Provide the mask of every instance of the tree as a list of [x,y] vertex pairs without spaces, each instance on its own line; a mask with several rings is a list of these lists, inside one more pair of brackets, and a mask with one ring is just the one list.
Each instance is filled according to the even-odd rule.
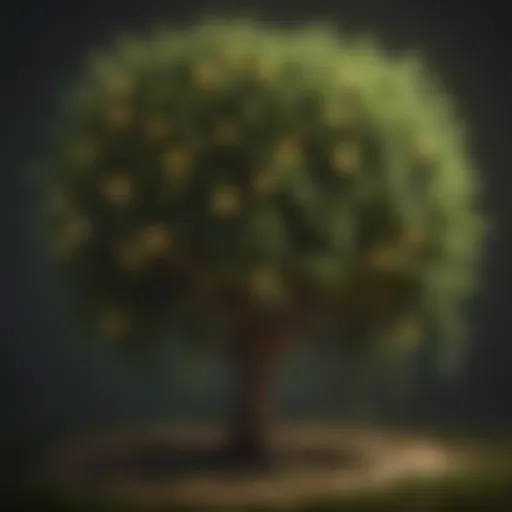
[[300,339],[316,339],[318,327],[333,326],[341,346],[371,358],[381,350],[401,350],[435,338],[439,351],[461,338],[462,306],[474,280],[484,222],[478,206],[479,192],[462,125],[444,91],[416,56],[390,57],[369,41],[341,39],[333,30],[324,28],[274,29],[254,23],[208,21],[187,29],[163,28],[144,38],[123,37],[92,56],[70,92],[54,143],[45,162],[44,217],[53,257],[73,288],[73,306],[84,326],[125,348],[147,346],[169,325],[187,327],[188,339],[204,342],[223,331],[226,348],[238,372],[231,439],[236,452],[255,460],[266,452],[270,418],[269,396],[275,371],[285,351]]

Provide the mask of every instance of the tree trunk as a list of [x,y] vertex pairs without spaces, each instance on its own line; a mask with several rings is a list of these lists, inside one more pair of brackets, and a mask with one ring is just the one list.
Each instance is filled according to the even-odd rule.
[[272,401],[278,367],[280,362],[286,338],[282,330],[270,325],[263,326],[253,322],[240,331],[232,349],[232,362],[235,375],[233,408],[228,440],[229,451],[231,456],[241,465],[256,466],[266,465],[272,461],[271,439],[273,412]]

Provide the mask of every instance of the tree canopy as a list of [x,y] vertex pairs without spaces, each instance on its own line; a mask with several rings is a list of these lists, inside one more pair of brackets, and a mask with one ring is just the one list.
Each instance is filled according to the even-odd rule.
[[391,56],[369,40],[344,38],[329,28],[274,28],[250,21],[207,21],[191,27],[164,27],[144,36],[122,37],[92,55],[68,95],[45,169],[44,218],[52,255],[73,288],[74,305],[85,325],[106,338],[129,344],[148,344],[167,325],[203,326],[216,319],[228,328],[250,309],[264,322],[292,312],[294,321],[317,318],[335,327],[340,343],[365,347],[392,343],[410,345],[432,336],[444,343],[456,338],[462,319],[462,305],[473,284],[484,224],[479,207],[479,192],[464,126],[442,86],[415,55]]

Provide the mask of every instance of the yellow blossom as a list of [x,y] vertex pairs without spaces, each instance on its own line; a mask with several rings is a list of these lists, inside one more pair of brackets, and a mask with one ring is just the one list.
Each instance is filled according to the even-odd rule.
[[401,232],[401,237],[400,237],[402,246],[409,252],[415,253],[423,248],[425,244],[425,236],[422,230],[416,227],[410,226],[403,228]]
[[169,131],[170,126],[169,122],[161,118],[156,117],[148,119],[144,125],[145,133],[148,139],[152,141],[157,141],[162,139],[166,136]]
[[216,143],[220,145],[227,146],[233,145],[238,140],[239,132],[237,127],[235,123],[227,119],[222,120],[215,124],[213,132],[213,137]]
[[392,342],[401,347],[407,348],[416,346],[421,339],[423,332],[421,324],[416,318],[412,317],[410,318],[406,318],[396,324],[391,332]]
[[223,46],[220,50],[220,57],[223,64],[230,70],[240,70],[245,62],[246,58],[243,51],[238,47],[235,41],[231,41],[223,45]]
[[336,76],[336,82],[339,86],[344,87],[351,87],[355,85],[357,80],[357,74],[355,70],[347,66],[343,66],[338,69]]
[[281,289],[281,281],[279,276],[274,269],[262,266],[251,269],[248,276],[248,281],[249,293],[255,298],[260,299],[269,299],[277,296]]
[[183,148],[176,147],[168,150],[162,157],[162,166],[165,173],[169,176],[177,178],[181,178],[186,176],[190,173],[192,160],[190,152]]
[[389,245],[382,245],[377,247],[370,250],[366,256],[365,260],[368,267],[374,270],[388,270],[396,265],[397,261],[397,251],[393,246]]
[[276,144],[274,152],[274,163],[278,166],[293,166],[298,165],[301,161],[301,147],[299,138],[291,135],[282,137]]
[[345,175],[354,173],[359,169],[361,157],[359,149],[355,144],[343,143],[337,146],[333,151],[331,157],[331,164],[336,172]]
[[125,206],[132,201],[134,192],[133,182],[128,176],[121,174],[113,174],[104,179],[101,186],[101,190],[102,194],[107,201],[116,206]]
[[128,74],[124,73],[116,73],[108,77],[106,81],[106,88],[108,92],[117,95],[129,96],[133,92],[134,88],[134,81]]
[[211,62],[203,61],[197,63],[192,67],[191,72],[191,78],[194,86],[202,90],[210,90],[214,88],[218,85],[220,78],[219,73],[215,66]]
[[276,189],[277,181],[275,174],[269,170],[261,170],[254,172],[251,181],[251,185],[253,193],[257,196],[263,196],[267,195],[271,193]]
[[117,130],[125,129],[130,123],[132,119],[132,113],[130,109],[126,105],[118,104],[109,106],[105,112],[105,120],[108,127],[112,129]]
[[424,137],[417,140],[413,143],[412,148],[412,156],[415,161],[419,163],[427,163],[433,159],[436,155],[436,146],[434,142],[431,138]]
[[353,124],[355,117],[354,113],[350,108],[345,105],[338,103],[332,102],[324,106],[323,113],[323,119],[327,126],[336,127],[347,127]]
[[139,243],[144,254],[149,257],[155,257],[160,256],[170,249],[172,242],[172,235],[169,227],[162,223],[157,223],[144,228],[139,235]]
[[276,61],[272,59],[267,58],[265,59],[261,59],[255,64],[254,71],[254,76],[257,82],[262,85],[270,85],[278,79],[280,70],[279,66]]
[[216,215],[220,217],[231,217],[236,215],[240,211],[242,202],[241,192],[238,187],[225,185],[226,186],[221,186],[215,189],[212,195],[211,202],[211,211]]
[[99,330],[102,336],[113,341],[118,341],[126,337],[130,333],[131,327],[131,319],[125,312],[118,309],[108,309],[100,313],[98,321]]

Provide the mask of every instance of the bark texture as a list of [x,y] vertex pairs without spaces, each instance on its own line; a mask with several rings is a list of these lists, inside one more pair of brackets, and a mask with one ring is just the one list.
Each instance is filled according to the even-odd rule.
[[232,414],[228,440],[229,452],[242,463],[255,464],[266,464],[272,462],[272,428],[274,416],[274,394],[280,367],[290,342],[294,337],[294,319],[282,319],[272,320],[251,315],[240,324],[231,350],[232,362],[235,376],[233,392]]

